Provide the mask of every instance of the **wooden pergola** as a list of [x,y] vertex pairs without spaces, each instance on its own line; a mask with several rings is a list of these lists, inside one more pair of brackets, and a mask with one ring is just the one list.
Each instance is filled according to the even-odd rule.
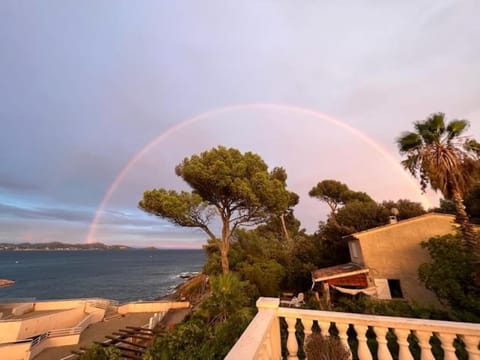
[[[152,344],[155,336],[156,332],[151,329],[140,327],[130,326],[126,326],[126,328],[117,330],[110,335],[105,336],[107,340],[104,342],[95,341],[94,343],[100,346],[105,347],[113,346],[121,351],[121,357],[124,359],[141,360],[148,346]],[[80,356],[89,350],[81,347],[79,351],[70,351],[75,355]]]

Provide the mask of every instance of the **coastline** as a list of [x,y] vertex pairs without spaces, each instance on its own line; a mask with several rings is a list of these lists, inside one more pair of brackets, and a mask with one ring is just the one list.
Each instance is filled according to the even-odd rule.
[[208,276],[202,273],[196,273],[181,283],[177,285],[171,293],[155,298],[156,301],[164,300],[173,301],[189,301],[192,307],[196,307],[209,293]]
[[184,272],[194,273],[201,270],[205,256],[202,250],[196,251],[175,250],[163,251],[129,251],[0,251],[0,262],[2,266],[1,278],[15,281],[15,285],[1,287],[0,301],[5,301],[11,299],[29,299],[34,298],[44,300],[71,298],[108,298],[122,303],[141,300],[148,301],[172,294],[184,280],[181,276]]
[[0,287],[5,287],[10,286],[16,283],[14,282],[16,281],[5,279],[0,279]]

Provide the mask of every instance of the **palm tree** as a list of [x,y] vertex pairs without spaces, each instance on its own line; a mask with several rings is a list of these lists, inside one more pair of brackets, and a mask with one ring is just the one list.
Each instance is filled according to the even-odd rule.
[[429,184],[433,190],[441,192],[446,199],[450,199],[454,202],[456,210],[456,220],[460,225],[466,244],[473,253],[477,261],[480,261],[480,244],[475,235],[463,202],[463,197],[465,193],[472,184],[473,180],[472,173],[475,163],[479,155],[478,150],[475,146],[479,143],[463,135],[470,123],[466,120],[453,120],[445,125],[445,113],[435,113],[423,121],[418,121],[414,123],[415,132],[404,132],[397,140],[400,153],[407,156],[402,162],[403,166],[411,172],[415,177],[419,177],[422,190],[424,192]]

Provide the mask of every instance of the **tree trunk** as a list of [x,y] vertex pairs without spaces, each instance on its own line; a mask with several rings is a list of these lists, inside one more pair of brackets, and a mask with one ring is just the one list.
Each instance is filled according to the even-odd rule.
[[474,261],[478,264],[480,261],[480,244],[479,239],[476,235],[470,222],[463,203],[463,200],[459,192],[455,190],[452,195],[453,200],[456,208],[456,221],[460,226],[467,247],[474,257]]
[[220,247],[222,270],[223,274],[227,274],[229,271],[229,261],[228,257],[230,237],[230,229],[228,220],[223,219],[223,223],[222,232],[222,237]]
[[290,239],[286,226],[284,214],[282,213],[280,216],[281,223],[285,238],[286,241],[289,241]]

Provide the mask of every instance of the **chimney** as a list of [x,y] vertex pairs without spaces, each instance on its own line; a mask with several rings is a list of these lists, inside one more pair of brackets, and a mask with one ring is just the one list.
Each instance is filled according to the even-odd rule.
[[389,223],[392,224],[396,224],[398,222],[397,217],[398,213],[399,215],[399,210],[397,208],[393,208],[390,210],[391,214],[389,217]]

